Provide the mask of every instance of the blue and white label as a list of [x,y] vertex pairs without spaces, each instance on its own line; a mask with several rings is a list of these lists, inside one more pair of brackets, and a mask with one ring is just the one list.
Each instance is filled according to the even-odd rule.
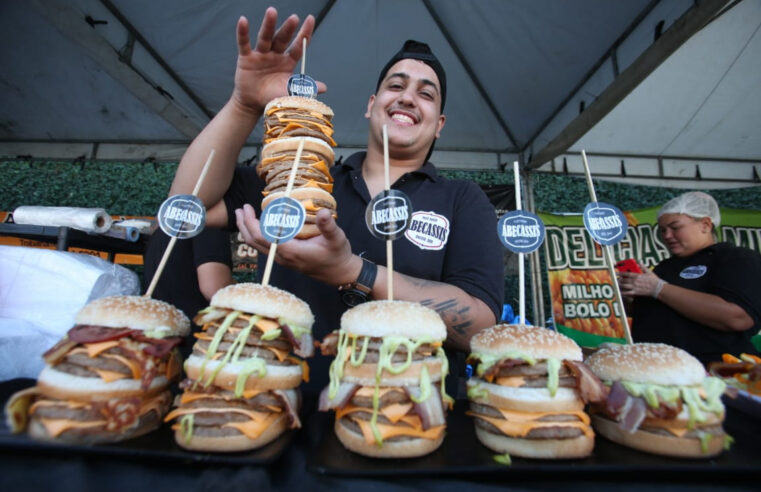
[[602,202],[590,202],[585,208],[583,215],[583,220],[585,227],[595,241],[602,245],[613,245],[619,242],[625,237],[628,226],[627,221],[622,211],[613,205]]
[[498,222],[497,227],[497,232],[501,242],[506,248],[515,253],[530,253],[539,248],[544,240],[545,234],[545,226],[539,217],[530,212],[522,210],[514,210],[503,215]]
[[283,243],[288,241],[297,235],[302,228],[306,218],[306,213],[302,204],[297,200],[290,197],[282,196],[271,201],[262,212],[260,220],[260,230],[265,239],[271,243]]
[[411,202],[407,195],[398,190],[385,190],[377,194],[371,201],[366,209],[365,218],[368,229],[373,236],[382,240],[394,240],[402,236],[410,225],[412,211]]
[[197,196],[189,195],[175,195],[170,197],[162,203],[157,215],[158,224],[162,231],[171,237],[176,237],[179,239],[184,239],[191,238],[199,234],[203,229],[205,225],[205,217],[206,211],[202,202]]
[[702,277],[707,271],[707,266],[703,265],[695,265],[687,267],[680,272],[680,277],[686,279],[696,279]]
[[289,79],[287,85],[287,91],[290,96],[297,96],[310,98],[314,98],[317,96],[318,90],[316,82],[312,78],[307,75],[299,74],[294,74]]

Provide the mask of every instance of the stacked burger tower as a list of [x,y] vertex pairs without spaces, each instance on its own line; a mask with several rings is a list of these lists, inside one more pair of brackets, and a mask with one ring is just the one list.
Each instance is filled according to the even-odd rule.
[[578,458],[590,455],[594,445],[594,433],[590,425],[590,417],[584,412],[585,402],[605,400],[606,388],[582,362],[582,351],[574,341],[563,335],[545,328],[521,325],[497,325],[479,332],[471,340],[471,354],[468,360],[476,366],[475,374],[467,383],[471,411],[466,412],[475,418],[476,437],[487,447],[498,452],[528,458]]
[[308,367],[302,358],[311,356],[314,350],[311,327],[315,319],[307,304],[293,295],[275,287],[252,283],[239,283],[222,288],[212,297],[210,305],[194,318],[194,322],[202,326],[202,332],[197,333],[192,353],[185,363],[186,378],[179,386],[185,391],[175,399],[176,408],[167,415],[165,421],[174,420],[175,440],[182,447],[192,450],[228,452],[255,449],[268,443],[290,428],[300,428],[298,413],[301,398],[299,388],[301,381],[308,379]]
[[417,303],[387,300],[366,302],[346,311],[342,316],[340,330],[328,336],[320,346],[324,354],[336,356],[330,367],[330,382],[320,395],[319,411],[336,410],[334,429],[340,442],[349,450],[366,456],[384,458],[418,457],[433,452],[443,443],[446,424],[446,405],[451,406],[454,401],[444,392],[444,381],[448,371],[448,362],[441,345],[446,337],[446,326],[436,312]]
[[304,143],[298,169],[290,196],[302,203],[306,212],[306,222],[296,238],[308,238],[320,234],[314,222],[318,210],[326,208],[336,217],[336,203],[332,195],[333,179],[330,173],[330,168],[334,162],[333,140],[332,109],[316,99],[298,96],[285,96],[273,100],[265,107],[264,126],[265,131],[260,163],[257,167],[258,175],[266,182],[262,209],[273,200],[284,195],[293,163],[300,143],[303,137]]
[[115,296],[95,300],[83,307],[75,317],[75,324],[60,341],[43,355],[46,364],[34,386],[13,395],[5,406],[9,426],[13,432],[27,431],[31,438],[75,444],[91,444],[121,441],[139,436],[158,428],[171,404],[170,383],[179,378],[181,363],[176,347],[189,332],[189,320],[181,311],[167,303],[145,297],[131,296]]

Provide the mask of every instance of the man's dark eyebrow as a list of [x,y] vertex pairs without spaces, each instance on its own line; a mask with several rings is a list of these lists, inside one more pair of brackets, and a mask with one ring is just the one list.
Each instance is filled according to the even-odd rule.
[[[389,75],[386,80],[389,80],[393,78],[398,77],[404,79],[405,81],[409,81],[410,77],[408,73],[402,72],[397,72]],[[438,93],[439,91],[438,85],[433,81],[429,79],[421,79],[421,83],[425,85],[429,85],[433,87]]]

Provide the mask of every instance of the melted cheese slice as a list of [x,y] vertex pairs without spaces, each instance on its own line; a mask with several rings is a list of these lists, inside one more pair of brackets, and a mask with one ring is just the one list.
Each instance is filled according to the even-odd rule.
[[223,427],[231,427],[236,429],[250,439],[257,439],[277,418],[281,418],[278,414],[272,413],[268,413],[266,418],[260,421],[251,420],[243,422],[229,422],[224,424]]
[[47,433],[52,437],[56,437],[67,430],[75,428],[79,429],[103,426],[107,423],[105,420],[97,421],[89,421],[85,422],[66,419],[40,419],[40,421],[45,428]]
[[[356,390],[355,395],[360,396],[372,398],[375,390],[374,387],[368,386],[363,386]],[[392,387],[380,387],[379,390],[379,398],[381,398],[387,393],[391,391],[404,391],[400,388]]]
[[[433,440],[438,439],[445,430],[445,425],[437,426],[424,431],[419,429],[403,426],[389,425],[378,423],[376,425],[383,441],[391,437],[402,436],[407,436],[416,437]],[[360,427],[365,441],[369,444],[373,444],[376,442],[370,422],[362,419],[353,419]]]
[[109,383],[121,379],[128,378],[128,376],[124,374],[118,372],[98,369],[93,367],[91,370],[96,372],[98,375],[104,382]]
[[[580,421],[570,422],[543,422],[529,419],[523,420],[507,420],[489,417],[484,415],[477,414],[471,411],[467,411],[465,415],[470,415],[488,422],[498,429],[504,434],[511,437],[525,437],[532,429],[547,427],[569,427],[576,428],[580,430],[589,437],[593,437],[594,433],[588,424]],[[549,412],[544,415],[552,415]]]
[[226,407],[224,408],[199,407],[197,408],[177,408],[168,413],[164,419],[165,423],[166,422],[180,416],[189,414],[204,413],[235,413],[242,414],[257,422],[261,422],[267,419],[271,413],[267,412],[259,412],[252,410],[237,408]]
[[102,352],[111,348],[115,347],[119,345],[119,340],[114,340],[110,341],[107,341],[95,343],[88,343],[84,345],[90,358],[94,358]]
[[507,387],[521,387],[525,385],[525,378],[520,376],[516,376],[514,377],[500,377],[496,379],[496,384]]
[[[184,404],[201,399],[211,399],[230,400],[223,395],[215,394],[199,393],[190,391],[186,391],[181,394],[181,404]],[[242,397],[244,399],[252,398],[261,393],[265,393],[267,390],[261,390],[251,389],[249,390],[244,390]]]
[[132,374],[132,379],[141,379],[142,375],[142,371],[140,366],[137,361],[132,360],[120,355],[112,354],[103,354],[103,357],[117,360],[129,368]]
[[263,334],[276,329],[280,326],[278,322],[274,320],[266,318],[261,318],[254,324]]
[[396,423],[404,417],[409,411],[413,407],[413,403],[408,403],[404,404],[400,403],[396,403],[394,404],[388,405],[380,409],[380,412],[389,420],[393,423]]

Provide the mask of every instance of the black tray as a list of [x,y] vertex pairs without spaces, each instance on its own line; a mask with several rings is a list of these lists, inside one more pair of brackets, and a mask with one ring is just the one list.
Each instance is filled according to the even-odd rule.
[[476,438],[472,418],[465,415],[467,401],[458,401],[448,417],[446,437],[441,447],[427,456],[409,459],[373,459],[356,454],[345,449],[333,432],[334,412],[315,414],[308,427],[326,429],[316,441],[315,449],[309,453],[307,468],[311,472],[328,475],[368,477],[421,476],[464,476],[472,478],[481,478],[489,476],[524,477],[546,480],[553,480],[571,478],[596,480],[622,478],[629,480],[648,480],[656,476],[684,480],[697,480],[704,478],[730,480],[748,480],[761,474],[761,421],[753,418],[744,413],[728,408],[724,429],[736,440],[731,449],[714,458],[706,459],[673,458],[648,454],[624,447],[597,435],[593,455],[585,459],[567,460],[533,460],[513,457],[511,466],[500,465],[493,460],[495,453],[484,446]]
[[[37,454],[43,453],[53,455],[85,455],[97,457],[113,457],[155,463],[196,463],[238,465],[266,465],[278,459],[289,446],[295,435],[295,431],[288,431],[264,447],[252,451],[229,453],[204,453],[185,450],[175,443],[174,434],[169,424],[165,424],[155,431],[131,440],[118,443],[86,446],[33,440],[25,434],[11,434],[4,415],[0,424],[0,451],[27,452]],[[31,386],[36,382],[31,379],[16,379],[0,383],[0,399],[3,403],[3,409],[8,399],[14,392]]]

